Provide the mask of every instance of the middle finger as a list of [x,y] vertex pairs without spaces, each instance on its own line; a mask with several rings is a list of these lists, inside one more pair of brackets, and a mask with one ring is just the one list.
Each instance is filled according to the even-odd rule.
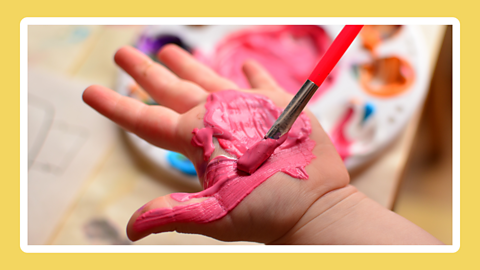
[[158,54],[158,58],[176,74],[183,79],[191,81],[202,87],[209,92],[215,92],[228,89],[238,89],[237,85],[231,81],[218,75],[217,73],[194,58],[187,52],[178,46],[170,44],[163,47]]

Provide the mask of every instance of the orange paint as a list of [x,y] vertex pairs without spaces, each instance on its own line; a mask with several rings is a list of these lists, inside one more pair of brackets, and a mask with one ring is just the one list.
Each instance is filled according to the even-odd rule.
[[383,40],[388,39],[392,37],[399,32],[401,25],[366,25],[360,33],[361,39],[362,37],[364,47],[368,50],[373,52],[373,51]]
[[370,94],[381,97],[389,97],[397,95],[409,89],[414,80],[415,76],[412,66],[407,62],[397,57],[388,57],[386,58],[375,59],[372,63],[366,64],[360,66],[360,82],[363,88]]
[[373,61],[369,63],[360,65],[359,70],[360,83],[365,91],[372,95],[380,97],[391,97],[400,94],[409,89],[415,79],[415,73],[413,67],[406,60],[393,56],[380,58],[374,50],[385,40],[389,39],[398,34],[402,26],[398,25],[369,25],[364,27],[360,33],[362,39],[363,45],[371,54]]

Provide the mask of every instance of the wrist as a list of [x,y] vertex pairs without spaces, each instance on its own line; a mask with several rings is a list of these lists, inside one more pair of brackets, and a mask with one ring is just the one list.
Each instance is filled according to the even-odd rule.
[[352,186],[347,186],[330,192],[319,198],[307,211],[296,225],[285,235],[271,244],[288,244],[343,245],[389,245],[393,244],[398,245],[432,245],[442,244],[439,240],[411,222],[377,203],[369,198]]
[[290,244],[294,245],[311,244],[336,244],[328,239],[335,227],[335,223],[340,220],[350,211],[354,209],[355,205],[366,197],[351,185],[350,185],[328,192],[316,200],[309,208],[296,224],[296,225],[280,238],[268,244]]

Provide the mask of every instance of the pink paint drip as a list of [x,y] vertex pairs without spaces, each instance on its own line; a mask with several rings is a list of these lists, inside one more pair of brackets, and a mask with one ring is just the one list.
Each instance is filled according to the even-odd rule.
[[346,125],[350,120],[353,116],[354,110],[350,107],[342,117],[338,124],[334,127],[330,135],[330,138],[341,158],[344,160],[351,155],[350,151],[350,147],[353,142],[347,138],[345,134]]
[[[294,95],[308,78],[311,72],[328,48],[332,41],[322,27],[311,25],[288,25],[286,26],[266,26],[246,28],[229,35],[217,45],[215,54],[210,58],[198,51],[193,52],[196,58],[208,65],[220,75],[233,81],[242,88],[251,88],[242,70],[245,60],[254,59],[267,69],[280,86]],[[313,102],[331,86],[336,76],[335,69],[320,87],[312,98]]]
[[153,209],[139,216],[132,227],[139,232],[174,222],[184,222],[207,223],[220,219],[233,209],[249,194],[262,183],[277,172],[282,172],[298,179],[309,179],[305,168],[315,156],[311,153],[316,143],[308,137],[311,132],[311,126],[308,118],[303,112],[292,127],[285,142],[276,149],[268,160],[251,175],[237,170],[237,158],[243,155],[249,148],[262,139],[264,135],[282,111],[273,104],[270,100],[263,96],[228,90],[211,94],[208,98],[205,106],[207,111],[204,120],[205,128],[194,130],[193,145],[204,148],[204,156],[209,158],[214,148],[211,137],[217,137],[219,143],[223,149],[234,157],[216,156],[207,165],[203,183],[204,191],[192,194],[182,193],[170,194],[171,198],[180,202],[185,202],[194,198],[207,198],[201,202],[167,208]]

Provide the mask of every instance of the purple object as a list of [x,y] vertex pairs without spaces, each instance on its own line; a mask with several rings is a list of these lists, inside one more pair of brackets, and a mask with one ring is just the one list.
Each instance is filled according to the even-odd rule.
[[165,35],[152,36],[142,35],[139,39],[136,46],[139,50],[153,58],[154,58],[157,52],[164,46],[168,44],[175,44],[183,48],[188,51],[191,49],[177,36],[169,34],[163,34]]

